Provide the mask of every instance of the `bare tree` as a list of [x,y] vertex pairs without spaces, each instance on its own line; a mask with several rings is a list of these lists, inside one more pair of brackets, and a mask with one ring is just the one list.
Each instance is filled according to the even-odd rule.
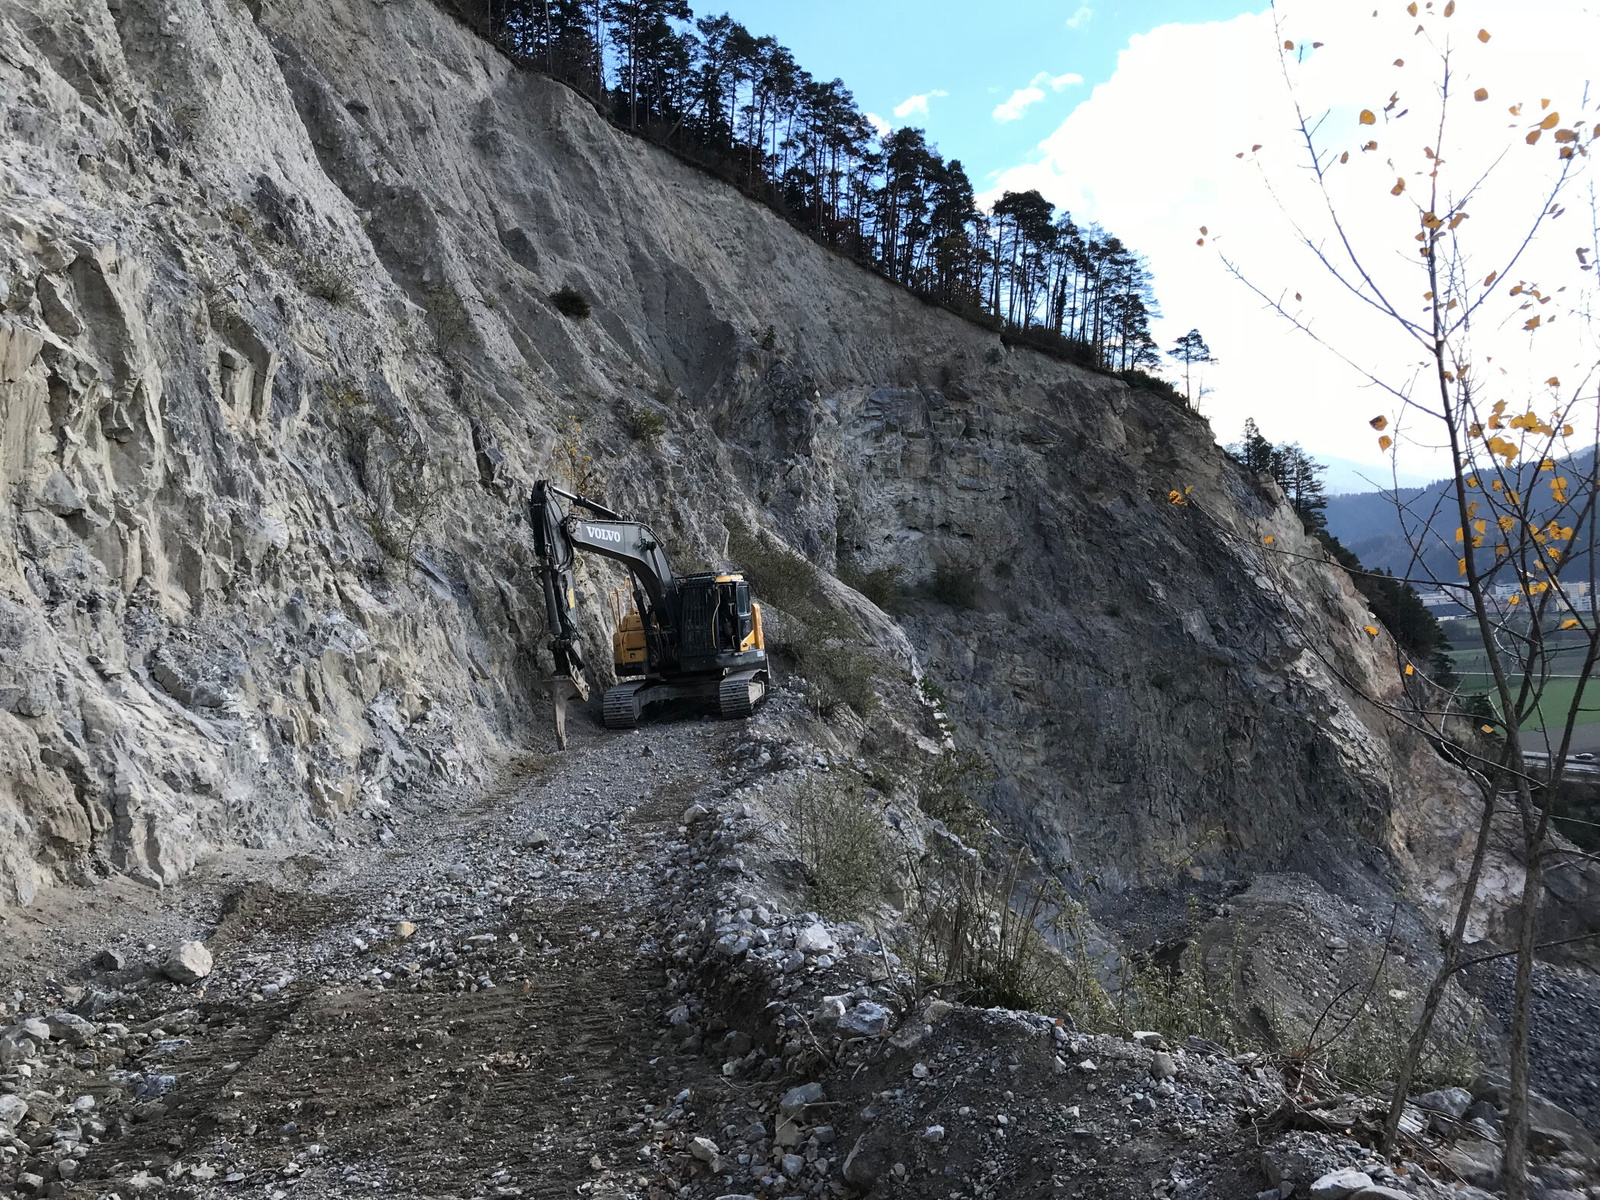
[[[1299,70],[1311,48],[1286,39],[1275,23],[1276,43],[1316,204],[1303,212],[1279,198],[1296,236],[1343,295],[1377,325],[1399,333],[1420,353],[1421,367],[1392,374],[1376,364],[1367,347],[1342,346],[1317,328],[1299,302],[1256,281],[1228,254],[1222,260],[1266,305],[1345,362],[1387,398],[1386,411],[1369,419],[1384,453],[1448,451],[1449,484],[1433,510],[1417,509],[1396,484],[1393,497],[1412,552],[1412,579],[1455,591],[1482,641],[1482,675],[1494,716],[1473,717],[1461,700],[1416,678],[1426,665],[1403,662],[1408,709],[1396,714],[1427,734],[1478,779],[1484,807],[1454,920],[1392,1098],[1384,1143],[1392,1146],[1408,1092],[1448,982],[1462,967],[1467,930],[1495,829],[1509,831],[1525,872],[1519,909],[1510,920],[1516,965],[1509,1038],[1510,1091],[1505,1162],[1508,1196],[1518,1200],[1527,1194],[1530,999],[1545,871],[1566,850],[1550,828],[1551,814],[1600,647],[1595,596],[1596,449],[1600,449],[1600,355],[1592,332],[1593,266],[1600,255],[1592,202],[1581,240],[1559,280],[1522,277],[1561,270],[1545,250],[1600,129],[1581,109],[1565,120],[1549,100],[1510,105],[1515,131],[1484,166],[1469,167],[1480,148],[1459,125],[1459,105],[1488,102],[1487,86],[1463,94],[1457,83],[1464,53],[1493,64],[1488,30],[1453,37],[1454,3],[1406,8],[1437,65],[1428,96],[1402,98],[1399,91],[1349,122],[1305,109]],[[1545,332],[1558,321],[1579,332],[1559,353],[1577,348],[1577,374],[1541,370],[1542,384],[1518,386],[1492,359],[1509,332],[1526,335],[1534,363],[1557,355]],[[1522,220],[1514,228],[1473,229],[1471,211],[1490,183],[1521,188]],[[1414,211],[1415,223],[1402,244],[1362,234],[1383,205]],[[1455,577],[1435,578],[1423,553],[1442,540],[1454,547]],[[1349,200],[1343,173],[1379,170],[1383,183]]]

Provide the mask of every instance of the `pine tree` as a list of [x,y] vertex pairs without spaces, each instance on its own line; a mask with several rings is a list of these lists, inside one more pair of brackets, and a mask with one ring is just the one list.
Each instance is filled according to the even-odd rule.
[[1256,475],[1271,470],[1274,451],[1272,443],[1265,438],[1252,418],[1246,418],[1240,443],[1234,450],[1236,456],[1247,469]]
[[1204,340],[1198,329],[1192,329],[1180,338],[1168,352],[1171,357],[1184,364],[1185,399],[1192,407],[1194,403],[1194,395],[1192,385],[1192,370],[1196,365],[1216,363],[1211,350]]

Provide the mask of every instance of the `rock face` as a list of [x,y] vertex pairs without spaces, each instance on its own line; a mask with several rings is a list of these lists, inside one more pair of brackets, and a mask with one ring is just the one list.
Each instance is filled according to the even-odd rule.
[[[1316,557],[1280,498],[1224,458],[1205,424],[1155,395],[1015,349],[818,247],[733,190],[610,128],[572,91],[513,68],[425,0],[217,3],[195,0],[6,0],[0,8],[0,96],[9,115],[0,164],[0,900],[26,903],[43,882],[117,871],[164,883],[216,846],[278,842],[426,783],[469,780],[497,757],[545,737],[542,624],[521,503],[531,482],[591,456],[613,505],[648,517],[682,561],[726,562],[730,517],[769,530],[824,569],[899,567],[912,585],[955,570],[977,581],[970,610],[921,601],[899,626],[831,580],[881,643],[884,670],[925,671],[947,691],[961,740],[989,752],[999,770],[997,803],[1040,847],[1115,887],[1170,878],[1175,860],[1214,876],[1274,866],[1329,873],[1329,846],[1375,842],[1436,895],[1448,894],[1471,820],[1465,784],[1427,746],[1356,695],[1399,696],[1391,646],[1360,631],[1369,618],[1346,581],[1317,563],[1263,557],[1261,539]],[[604,648],[606,570],[591,563],[585,583],[591,644]],[[548,297],[566,285],[586,294],[592,319],[563,317]],[[638,433],[640,410],[665,420],[661,437]]]

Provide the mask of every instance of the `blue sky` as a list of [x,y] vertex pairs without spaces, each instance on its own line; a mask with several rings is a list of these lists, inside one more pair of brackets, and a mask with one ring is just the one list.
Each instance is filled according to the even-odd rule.
[[[771,35],[794,52],[801,65],[819,79],[842,78],[862,108],[894,124],[923,127],[945,156],[960,159],[980,192],[1002,171],[1024,161],[1077,104],[1115,72],[1118,56],[1133,36],[1165,23],[1204,23],[1262,10],[1266,5],[1235,0],[1144,0],[1116,3],[1094,0],[1014,0],[986,5],[937,0],[916,3],[850,0],[809,0],[800,4],[758,0],[736,0],[727,4],[697,3],[699,14],[727,11],[757,35]],[[1040,75],[1042,97],[1012,121],[996,121],[993,111]],[[926,113],[915,109],[897,118],[893,109],[915,96],[926,96]],[[1083,83],[1052,84],[1071,75],[1081,76]]]

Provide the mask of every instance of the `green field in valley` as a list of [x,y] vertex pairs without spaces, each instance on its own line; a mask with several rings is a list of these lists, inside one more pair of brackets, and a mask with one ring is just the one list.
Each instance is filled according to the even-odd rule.
[[[1580,636],[1551,633],[1546,636],[1555,646],[1550,662],[1550,676],[1546,679],[1538,710],[1527,724],[1531,729],[1558,728],[1565,722],[1579,681],[1575,677],[1581,666],[1585,646]],[[1450,656],[1465,693],[1492,694],[1493,687],[1483,646],[1471,622],[1458,620],[1445,623],[1453,649]],[[1576,721],[1578,725],[1600,725],[1600,678],[1592,678],[1584,693],[1583,704]]]

